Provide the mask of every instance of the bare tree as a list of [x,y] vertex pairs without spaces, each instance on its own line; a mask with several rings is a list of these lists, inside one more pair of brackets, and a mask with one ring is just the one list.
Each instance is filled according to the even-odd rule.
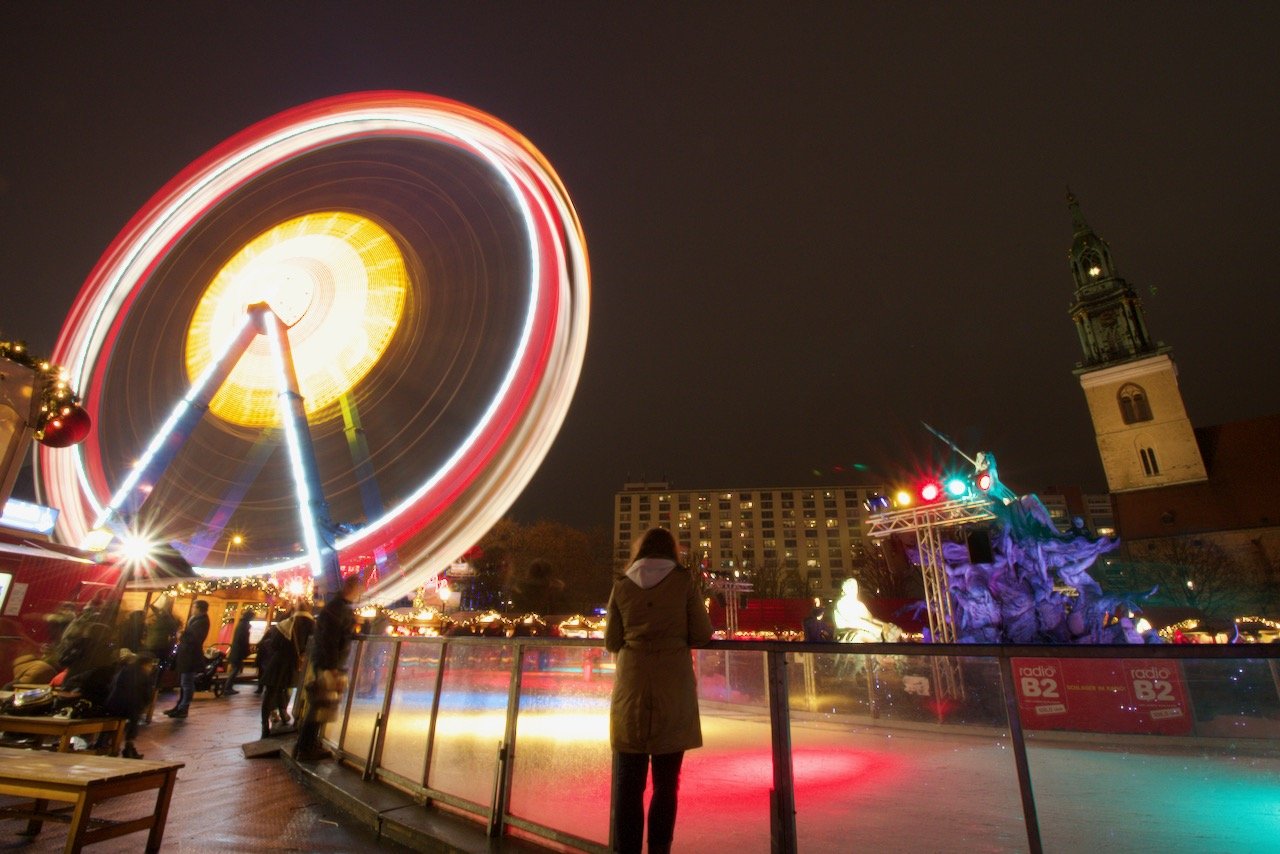
[[796,568],[782,563],[775,559],[768,559],[750,571],[750,579],[753,585],[752,594],[762,598],[796,598],[805,596],[804,582]]
[[1245,565],[1219,544],[1207,539],[1184,537],[1166,539],[1138,545],[1130,551],[1134,561],[1129,568],[1133,583],[1140,588],[1157,587],[1150,601],[1154,604],[1166,604],[1196,608],[1209,616],[1231,618],[1259,608],[1264,600],[1264,578],[1253,567]]

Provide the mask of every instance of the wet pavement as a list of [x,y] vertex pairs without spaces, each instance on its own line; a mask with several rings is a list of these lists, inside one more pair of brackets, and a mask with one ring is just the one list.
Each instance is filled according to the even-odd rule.
[[[161,849],[165,852],[255,852],[264,850],[322,852],[409,851],[361,825],[296,780],[280,758],[245,759],[241,746],[258,738],[260,698],[250,686],[241,686],[239,694],[217,698],[207,692],[198,693],[185,720],[172,720],[160,712],[172,706],[177,692],[160,696],[152,724],[142,724],[136,746],[145,758],[182,761]],[[62,851],[67,837],[67,825],[48,822],[34,841],[18,835],[25,821],[0,821],[0,851],[47,852]],[[108,801],[94,808],[95,818],[131,817],[139,812],[139,804],[154,804],[154,793],[139,793]],[[91,845],[87,850],[95,853],[143,851],[147,834],[138,833]]]

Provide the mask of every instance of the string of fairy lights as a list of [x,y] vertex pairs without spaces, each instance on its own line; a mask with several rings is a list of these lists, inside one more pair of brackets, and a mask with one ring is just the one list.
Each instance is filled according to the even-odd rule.
[[[79,407],[80,399],[68,383],[68,372],[62,367],[47,360],[33,356],[24,340],[11,341],[0,341],[0,356],[33,370],[38,378],[35,384],[40,400],[40,405],[33,417],[31,424],[36,440],[58,446],[55,434],[62,430],[67,419],[82,420],[83,410]],[[76,434],[81,433],[77,426]]]

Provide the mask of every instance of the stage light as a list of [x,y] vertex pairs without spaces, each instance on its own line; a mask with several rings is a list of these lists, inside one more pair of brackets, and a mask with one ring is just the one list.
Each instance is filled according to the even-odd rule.
[[968,491],[968,484],[962,477],[950,477],[946,482],[945,487],[947,494],[954,498],[959,498],[964,496]]
[[905,489],[900,489],[895,493],[894,500],[895,507],[910,507],[914,502],[914,497],[912,493]]
[[927,502],[932,502],[936,500],[941,496],[943,491],[941,486],[936,480],[928,480],[921,484],[919,488],[918,493],[922,501]]
[[867,511],[871,513],[877,513],[886,511],[890,509],[891,503],[888,497],[879,493],[875,493],[867,498],[864,502],[864,506]]
[[993,483],[993,479],[990,473],[984,470],[977,473],[974,479],[974,485],[980,491],[985,493],[989,491]]

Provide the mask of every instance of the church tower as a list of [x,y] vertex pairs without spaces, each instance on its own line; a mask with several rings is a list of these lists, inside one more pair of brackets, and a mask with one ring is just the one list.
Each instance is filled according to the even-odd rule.
[[1177,371],[1168,346],[1151,340],[1137,293],[1117,272],[1108,245],[1086,223],[1076,199],[1068,190],[1068,202],[1074,233],[1069,259],[1076,290],[1070,311],[1084,355],[1074,371],[1081,383],[1093,423],[1100,456],[1111,492],[1124,492],[1207,480],[1206,471],[1177,381]]

